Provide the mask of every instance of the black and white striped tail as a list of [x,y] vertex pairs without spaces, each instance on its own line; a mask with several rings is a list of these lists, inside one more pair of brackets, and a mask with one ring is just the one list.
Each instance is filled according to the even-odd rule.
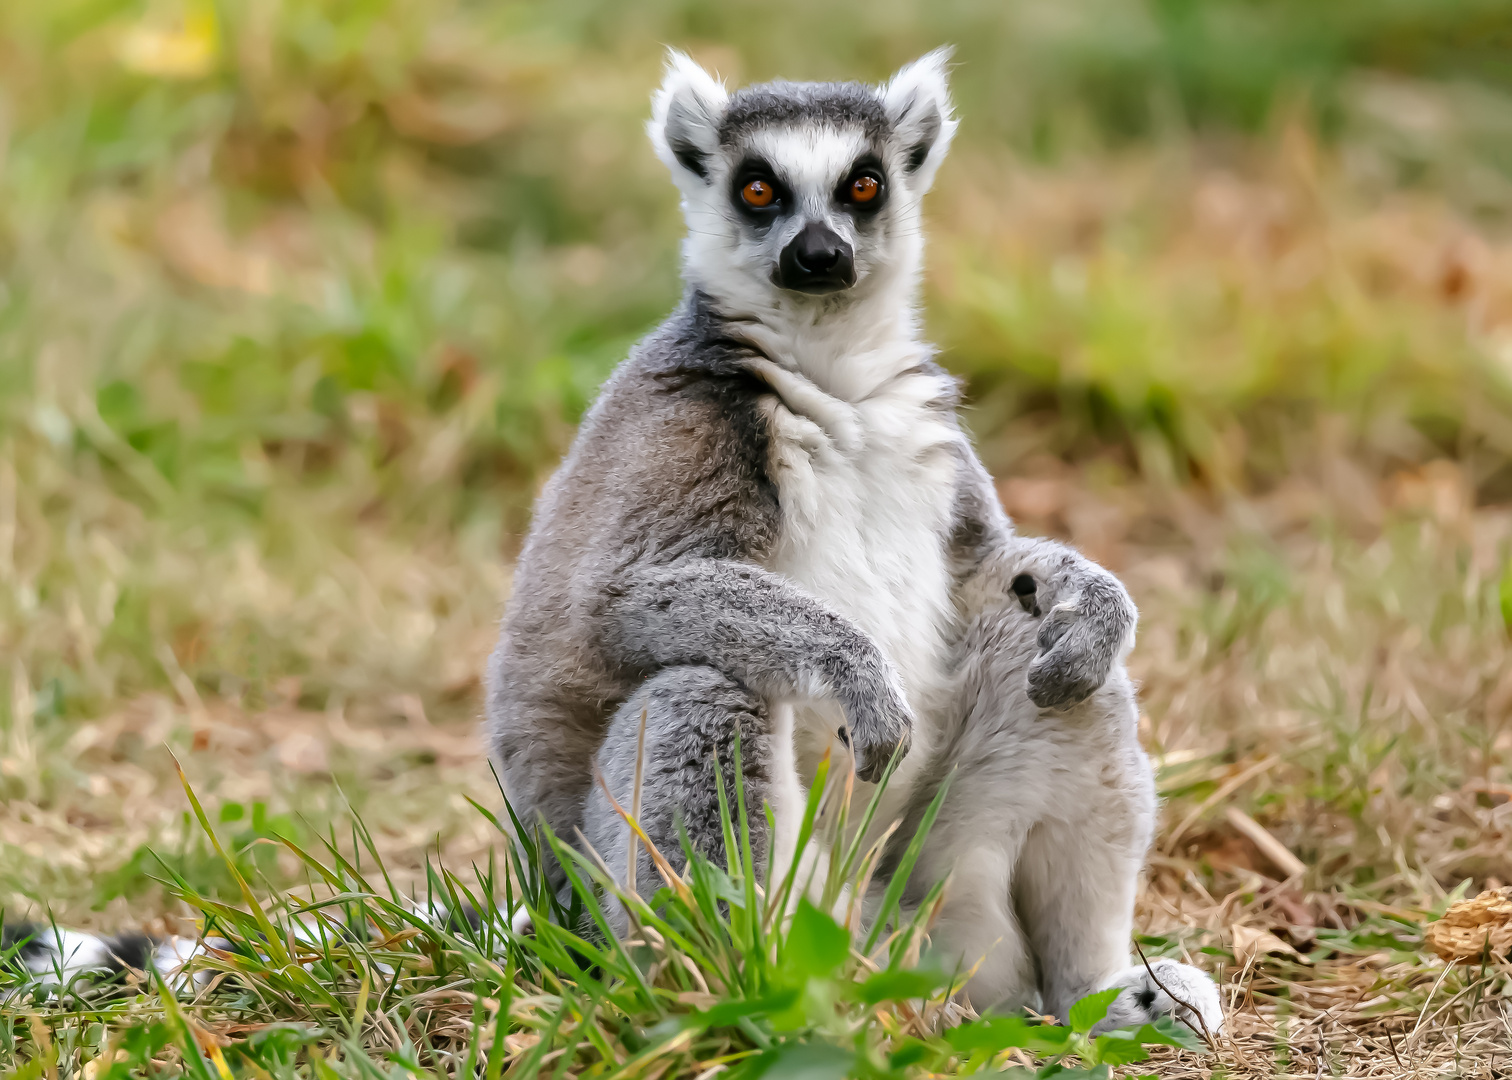
[[205,948],[231,944],[213,938],[205,942],[178,936],[155,938],[145,934],[95,935],[37,923],[22,923],[0,927],[0,957],[8,958],[7,965],[33,976],[32,985],[52,987],[70,985],[81,979],[102,982],[132,974],[145,974],[150,968],[174,982],[183,982],[182,973],[188,961]]
[[[238,946],[222,937],[193,938],[174,935],[155,937],[141,933],[100,935],[70,930],[41,922],[0,925],[0,967],[22,977],[21,993],[35,988],[54,989],[82,984],[105,984],[132,979],[150,981],[154,971],[175,991],[189,991],[207,984],[216,972],[196,969],[191,961],[208,953],[237,951]],[[468,906],[456,911],[435,904],[411,903],[412,910],[436,927],[459,930],[462,920],[477,930],[480,916]],[[330,928],[311,919],[293,921],[293,936],[315,946],[330,934]],[[340,929],[343,936],[365,937],[365,930],[348,926]],[[523,925],[518,915],[511,921],[517,931]],[[0,1003],[7,998],[5,991],[0,989]]]

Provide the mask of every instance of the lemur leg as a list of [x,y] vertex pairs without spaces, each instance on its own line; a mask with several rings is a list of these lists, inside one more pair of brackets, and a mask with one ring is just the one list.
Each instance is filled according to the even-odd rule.
[[976,968],[965,990],[975,1008],[984,1011],[990,1008],[1014,1010],[1032,1002],[1036,991],[1036,962],[1009,891],[1015,853],[995,841],[963,846],[956,858],[944,911],[932,934],[932,944],[950,965],[959,964],[963,972]]
[[[1113,755],[1102,768],[1102,782],[1095,791],[1069,792],[1061,810],[1037,823],[1024,846],[1014,882],[1016,901],[1038,962],[1043,1010],[1064,1019],[1075,1000],[1095,991],[1115,987],[1125,990],[1112,1004],[1096,1032],[1148,1023],[1163,1015],[1174,1015],[1200,1034],[1216,1035],[1224,1026],[1219,992],[1206,973],[1169,959],[1130,965],[1130,942],[1138,878],[1151,839],[1156,807],[1149,767],[1137,750],[1132,755]],[[1126,711],[1111,701],[1097,711],[1111,717],[1121,711],[1132,712],[1133,696],[1125,678],[1121,676],[1087,705],[1102,705],[1111,692],[1125,699]]]
[[[773,797],[771,712],[766,701],[729,675],[704,666],[681,666],[663,670],[647,680],[617,711],[596,757],[597,767],[614,798],[627,813],[633,808],[638,743],[644,714],[645,729],[639,821],[649,838],[676,871],[685,863],[678,828],[680,821],[695,849],[720,864],[726,856],[716,783],[723,783],[732,816],[736,813],[737,783],[742,784],[756,868],[764,870],[768,839],[762,804]],[[622,884],[627,873],[630,830],[597,782],[587,799],[583,834]],[[640,844],[635,876],[636,893],[648,898],[664,884],[644,846]],[[743,775],[737,781],[732,750],[738,733]],[[619,931],[624,929],[625,915],[613,904]]]
[[1030,834],[1017,869],[1014,892],[1039,964],[1042,1009],[1063,1019],[1076,999],[1108,986],[1114,977],[1128,966],[1134,902],[1145,846],[1131,847],[1126,829],[1104,827],[1099,819],[1103,813],[1119,814],[1117,807],[1087,807],[1099,817],[1073,821],[1042,820]]
[[[981,822],[979,831],[998,838],[1030,822],[1013,874],[1012,893],[1037,966],[1042,1008],[1063,1017],[1078,997],[1113,985],[1129,990],[1114,1002],[1100,1030],[1140,1023],[1172,1012],[1213,1033],[1223,1025],[1217,992],[1205,974],[1185,965],[1159,960],[1153,966],[1159,981],[1201,1014],[1193,1016],[1157,986],[1144,966],[1129,967],[1129,943],[1138,876],[1151,840],[1156,812],[1153,778],[1136,736],[1137,704],[1120,662],[1132,644],[1136,613],[1124,588],[1110,573],[1059,543],[1010,537],[968,583],[965,599],[975,618],[963,642],[963,726],[947,762],[960,768],[956,790],[977,806],[998,808]],[[1021,1005],[1032,995],[1023,992],[1002,1005]],[[986,1002],[972,985],[973,1001]]]

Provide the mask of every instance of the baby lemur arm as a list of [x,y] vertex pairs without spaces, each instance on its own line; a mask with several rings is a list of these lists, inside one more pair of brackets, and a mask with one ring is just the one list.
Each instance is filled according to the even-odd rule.
[[1122,583],[1112,574],[1062,542],[1016,536],[982,465],[973,459],[965,463],[957,504],[957,525],[953,541],[963,614],[968,622],[990,605],[1010,599],[1041,620],[1037,638],[1038,650],[1027,675],[1030,699],[1041,708],[1065,708],[1086,699],[1105,682],[1114,665],[1132,647],[1138,612]]
[[686,557],[671,564],[638,566],[626,571],[613,588],[606,609],[606,651],[619,662],[648,672],[675,665],[702,665],[724,671],[769,699],[827,696],[837,699],[847,714],[859,778],[875,781],[900,743],[906,752],[911,738],[912,717],[896,672],[869,636],[840,615],[778,576],[741,561]]

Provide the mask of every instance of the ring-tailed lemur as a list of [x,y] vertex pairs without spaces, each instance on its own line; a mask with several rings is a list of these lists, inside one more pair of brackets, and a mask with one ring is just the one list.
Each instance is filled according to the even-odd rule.
[[[732,743],[740,737],[747,806],[772,805],[778,835],[754,837],[758,846],[791,844],[806,779],[825,750],[853,757],[857,778],[875,781],[899,744],[908,751],[889,786],[880,820],[914,814],[950,769],[958,774],[914,879],[926,882],[955,873],[934,940],[968,964],[986,956],[967,989],[978,1006],[1032,1003],[1060,1016],[1083,993],[1125,986],[1104,1027],[1174,1011],[1212,1032],[1223,1023],[1216,989],[1201,971],[1171,962],[1129,967],[1134,890],[1154,824],[1156,800],[1150,767],[1137,742],[1134,694],[1121,662],[1133,641],[1136,611],[1117,579],[1064,546],[1016,537],[957,417],[957,388],[920,336],[917,304],[922,247],[920,204],[955,132],[942,51],[914,62],[883,86],[773,82],[731,93],[685,56],[672,52],[648,132],[683,197],[685,298],[612,375],[538,502],[488,676],[487,711],[493,755],[515,810],[569,838],[579,829],[611,866],[626,866],[627,830],[594,776],[628,807],[645,717],[641,823],[658,847],[676,851],[679,818],[693,842],[718,861],[723,849],[712,755],[733,787]],[[644,851],[636,880],[656,881]]]
[[[489,676],[488,709],[494,755],[515,808],[570,838],[579,827],[612,867],[625,865],[626,832],[603,792],[589,786],[596,768],[622,803],[630,797],[641,717],[647,718],[641,822],[658,846],[675,851],[677,818],[708,855],[723,853],[712,754],[732,785],[731,745],[740,734],[747,805],[772,804],[780,835],[752,837],[759,848],[791,842],[802,786],[823,752],[854,756],[858,777],[874,781],[897,745],[913,746],[891,781],[881,821],[903,816],[906,836],[947,772],[956,776],[910,888],[955,875],[933,937],[943,949],[977,969],[967,989],[978,1006],[1034,1003],[1060,1016],[1081,994],[1106,986],[1125,988],[1100,1027],[1128,1026],[1170,1012],[1212,1033],[1224,1022],[1215,987],[1200,971],[1168,960],[1128,967],[1134,888],[1153,826],[1155,799],[1149,766],[1136,741],[1134,693],[1121,662],[1133,639],[1135,609],[1117,579],[1062,545],[1016,537],[956,417],[957,390],[919,336],[920,204],[954,132],[943,52],[911,64],[880,90],[853,84],[766,84],[733,94],[677,53],[654,103],[651,138],[684,195],[686,298],[612,377],[538,506]],[[104,938],[38,926],[4,926],[0,950],[46,981],[150,965],[171,977],[205,944],[188,939]],[[654,880],[643,855],[638,881]]]

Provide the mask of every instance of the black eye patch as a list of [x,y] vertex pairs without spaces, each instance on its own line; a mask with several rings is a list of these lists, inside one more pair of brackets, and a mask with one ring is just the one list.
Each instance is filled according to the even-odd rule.
[[[730,196],[733,207],[754,224],[766,226],[793,204],[791,189],[777,177],[775,169],[762,158],[748,156],[731,174]],[[753,200],[747,196],[748,192],[756,193],[752,184],[759,186],[759,197]]]
[[886,173],[879,156],[869,152],[856,159],[837,187],[834,197],[836,203],[842,208],[858,214],[869,215],[881,209],[887,201],[889,185]]

